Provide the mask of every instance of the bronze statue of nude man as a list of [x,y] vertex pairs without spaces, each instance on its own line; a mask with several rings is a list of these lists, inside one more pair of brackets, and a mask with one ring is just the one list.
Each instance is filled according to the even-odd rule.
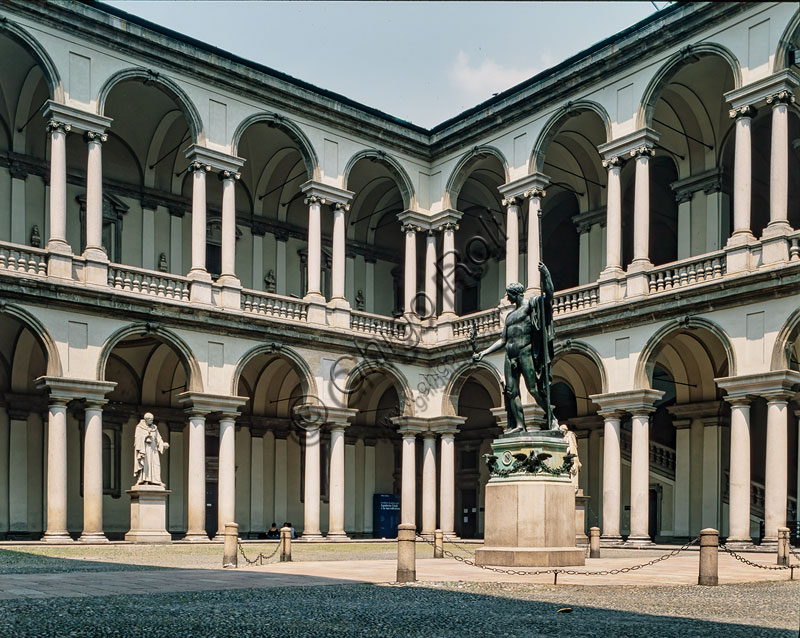
[[472,356],[476,363],[487,355],[504,347],[506,351],[504,376],[505,380],[504,392],[508,420],[506,435],[528,430],[525,424],[519,384],[522,375],[529,392],[546,414],[544,429],[557,429],[558,425],[553,426],[554,421],[550,404],[551,363],[553,356],[553,284],[548,268],[540,261],[539,268],[541,279],[542,295],[524,299],[524,287],[519,283],[508,284],[507,299],[516,306],[506,318],[501,337],[497,341],[481,352]]

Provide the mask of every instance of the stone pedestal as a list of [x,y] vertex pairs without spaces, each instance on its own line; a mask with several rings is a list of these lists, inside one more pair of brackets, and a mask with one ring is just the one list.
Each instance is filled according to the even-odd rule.
[[143,485],[134,486],[125,492],[131,495],[131,529],[125,536],[125,540],[136,543],[167,543],[171,541],[171,535],[166,529],[166,506],[167,498],[171,491],[157,485]]
[[585,532],[585,515],[588,501],[590,497],[584,495],[582,489],[578,489],[575,495],[575,525],[576,545],[579,547],[587,547],[589,543],[589,539]]
[[585,564],[585,551],[576,547],[575,492],[565,460],[568,446],[560,431],[542,431],[498,438],[492,443],[493,456],[488,459],[492,477],[486,486],[485,545],[476,551],[476,564],[516,567],[533,566],[573,566]]

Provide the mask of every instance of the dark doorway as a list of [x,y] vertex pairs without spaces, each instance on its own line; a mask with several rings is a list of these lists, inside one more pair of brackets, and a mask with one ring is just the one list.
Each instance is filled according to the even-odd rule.
[[655,539],[659,530],[659,526],[658,522],[659,514],[660,490],[658,487],[651,487],[649,491],[648,532],[651,539]]
[[474,489],[463,489],[461,492],[461,536],[464,538],[475,538],[477,534],[477,491]]
[[218,484],[215,482],[210,482],[206,481],[206,531],[210,538],[213,538],[216,534],[218,526]]

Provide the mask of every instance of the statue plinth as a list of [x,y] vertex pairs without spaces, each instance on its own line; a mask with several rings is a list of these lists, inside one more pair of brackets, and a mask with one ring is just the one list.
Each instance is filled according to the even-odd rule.
[[575,523],[576,545],[580,547],[588,547],[589,543],[589,539],[585,532],[585,518],[587,503],[590,498],[589,496],[585,496],[582,489],[578,489],[575,495]]
[[125,491],[131,496],[131,529],[125,536],[125,540],[135,543],[171,543],[171,535],[166,529],[166,507],[167,497],[172,492],[160,485],[138,484]]
[[553,567],[585,565],[585,551],[576,547],[575,492],[570,475],[572,456],[567,451],[567,444],[561,432],[542,430],[499,437],[492,444],[493,455],[486,455],[491,477],[486,487],[485,506],[485,545],[476,551],[476,564],[514,567],[537,566]]

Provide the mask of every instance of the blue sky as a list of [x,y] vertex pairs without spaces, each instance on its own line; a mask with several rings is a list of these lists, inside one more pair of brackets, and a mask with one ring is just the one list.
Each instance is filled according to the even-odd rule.
[[[543,70],[652,14],[656,10],[652,2],[235,2],[131,1],[109,2],[123,10],[378,109],[429,128]],[[655,3],[661,9],[667,2]]]

